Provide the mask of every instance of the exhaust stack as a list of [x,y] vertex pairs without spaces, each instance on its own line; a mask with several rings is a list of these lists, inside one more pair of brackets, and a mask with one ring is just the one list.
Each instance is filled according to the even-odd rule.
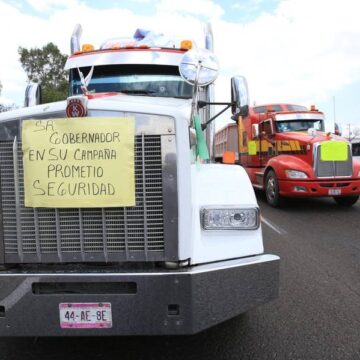
[[76,24],[73,32],[71,38],[70,46],[71,50],[71,54],[76,53],[74,52],[80,51],[80,40],[82,33],[82,28],[80,24]]
[[[215,147],[215,143],[214,139],[215,135],[215,122],[211,122],[205,131],[205,136],[207,145],[209,150],[210,162],[214,161]],[[210,23],[206,23],[204,27],[205,39],[205,48],[213,52],[214,50],[214,44],[212,28]],[[214,85],[210,84],[208,87],[207,97],[206,102],[215,102]],[[206,108],[207,113],[206,115],[206,119],[211,119],[214,114],[214,106],[209,104]]]

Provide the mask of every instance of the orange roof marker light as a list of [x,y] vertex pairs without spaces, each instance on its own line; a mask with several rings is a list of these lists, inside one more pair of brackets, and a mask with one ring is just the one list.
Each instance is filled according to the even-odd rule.
[[83,44],[82,47],[82,52],[87,52],[94,51],[94,46],[91,44]]
[[193,48],[193,42],[190,40],[182,40],[180,44],[180,48],[183,49],[189,50]]
[[315,105],[311,105],[310,110],[311,111],[318,111],[318,110]]
[[145,44],[142,44],[138,45],[138,48],[143,49],[148,49],[151,47],[149,45]]

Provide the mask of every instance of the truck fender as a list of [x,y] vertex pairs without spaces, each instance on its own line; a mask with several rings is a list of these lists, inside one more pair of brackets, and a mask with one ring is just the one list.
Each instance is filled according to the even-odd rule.
[[285,172],[285,170],[296,170],[304,172],[310,177],[314,176],[313,172],[313,168],[307,163],[301,159],[290,155],[280,155],[270,159],[264,172],[264,182],[268,171],[273,170],[278,178],[278,179],[282,180],[287,179]]
[[229,230],[203,231],[201,224],[201,209],[205,207],[216,207],[223,208],[229,206],[233,206],[251,208],[258,208],[257,200],[252,185],[248,176],[244,169],[238,165],[208,164],[194,164],[191,169],[192,201],[192,214],[191,235],[193,240],[189,258],[191,259],[191,264],[196,264],[221,260],[226,259],[245,257],[263,253],[263,248],[261,227],[251,230]]

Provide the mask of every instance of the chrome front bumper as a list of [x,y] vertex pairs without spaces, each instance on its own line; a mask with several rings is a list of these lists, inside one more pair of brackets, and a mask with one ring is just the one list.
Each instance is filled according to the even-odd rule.
[[[105,270],[101,268],[78,272],[74,271],[26,271],[14,270],[0,271],[0,336],[83,336],[116,335],[168,335],[193,334],[238,315],[254,307],[275,299],[278,295],[279,285],[279,257],[272,255],[261,255],[251,257],[195,266],[177,270],[143,271]],[[111,303],[113,324],[111,328],[83,329],[64,329],[59,326],[59,303]]]

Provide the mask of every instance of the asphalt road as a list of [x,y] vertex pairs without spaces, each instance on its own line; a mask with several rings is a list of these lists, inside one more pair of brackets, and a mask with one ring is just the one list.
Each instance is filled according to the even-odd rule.
[[27,359],[45,360],[57,359],[76,360],[91,359],[157,359],[198,359],[307,359],[360,359],[360,200],[353,208],[340,208],[330,199],[315,199],[291,201],[282,209],[273,209],[267,206],[260,196],[266,252],[281,255],[281,287],[279,299],[194,336],[168,337],[73,338],[9,339],[0,339],[0,360]]

